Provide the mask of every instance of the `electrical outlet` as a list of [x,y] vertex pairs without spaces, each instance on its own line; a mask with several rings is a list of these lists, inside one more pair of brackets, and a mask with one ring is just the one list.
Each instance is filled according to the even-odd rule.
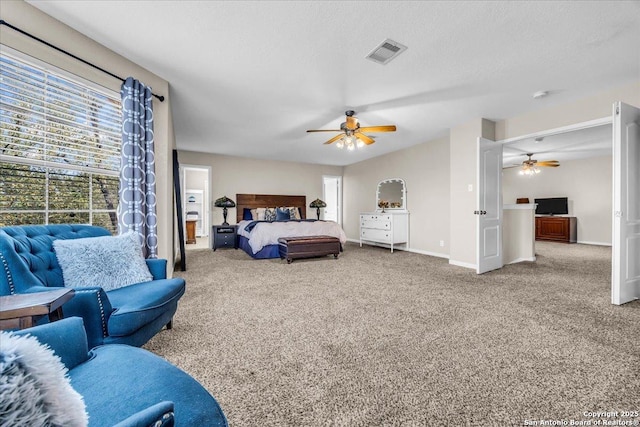
[[440,242],[440,247],[444,247],[444,242],[445,244],[444,240],[440,240],[439,244]]
[[471,192],[473,191],[473,186],[472,184],[468,184],[468,191]]

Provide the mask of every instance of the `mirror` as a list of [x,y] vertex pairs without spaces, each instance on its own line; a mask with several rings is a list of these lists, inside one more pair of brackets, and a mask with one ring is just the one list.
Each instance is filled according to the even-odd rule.
[[380,210],[385,211],[386,209],[397,210],[402,209],[402,210],[406,209],[406,193],[405,184],[402,179],[387,179],[379,183],[377,189],[377,196],[376,205]]

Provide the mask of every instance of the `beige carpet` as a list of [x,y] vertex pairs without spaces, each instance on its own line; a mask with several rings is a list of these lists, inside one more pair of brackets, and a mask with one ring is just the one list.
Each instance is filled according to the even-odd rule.
[[348,244],[340,258],[299,260],[290,265],[280,260],[252,260],[240,250],[201,250],[188,253],[188,272],[176,273],[187,279],[187,291],[179,305],[172,331],[163,331],[145,346],[193,375],[218,399],[232,426],[411,426],[432,425],[481,426],[524,425],[526,420],[585,420],[584,411],[640,410],[640,301],[621,307],[610,305],[610,248],[581,245],[537,243],[538,262],[512,265],[478,277],[472,270],[448,265],[447,260],[410,253]]

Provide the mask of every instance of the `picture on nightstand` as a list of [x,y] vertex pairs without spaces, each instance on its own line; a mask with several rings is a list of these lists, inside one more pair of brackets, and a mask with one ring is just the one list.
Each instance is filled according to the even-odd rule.
[[237,225],[215,225],[212,227],[213,231],[213,250],[221,248],[231,248],[238,249],[237,232]]

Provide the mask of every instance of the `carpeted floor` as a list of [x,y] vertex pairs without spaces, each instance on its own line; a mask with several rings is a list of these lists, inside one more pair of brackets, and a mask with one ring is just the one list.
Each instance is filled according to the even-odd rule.
[[198,250],[188,253],[188,272],[175,274],[185,277],[188,290],[179,304],[172,331],[162,331],[145,346],[193,375],[218,399],[232,426],[412,426],[431,425],[480,426],[527,425],[525,420],[589,420],[583,412],[640,410],[640,301],[619,307],[610,304],[610,247],[537,243],[538,262],[516,264],[478,277],[474,271],[449,265],[447,260],[411,253],[348,244],[340,258],[298,260],[289,265],[279,260],[252,260],[241,250]]

